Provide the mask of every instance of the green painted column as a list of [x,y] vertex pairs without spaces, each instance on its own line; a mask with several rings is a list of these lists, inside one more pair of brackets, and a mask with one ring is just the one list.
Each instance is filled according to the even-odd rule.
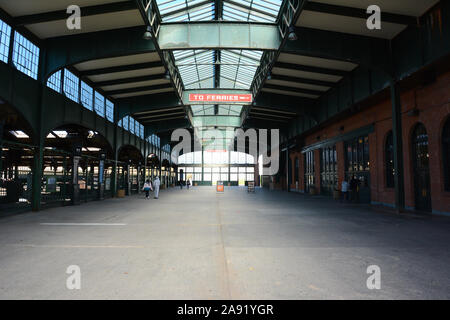
[[117,193],[117,158],[115,159],[114,160],[111,175],[111,184],[110,186],[112,194],[112,197],[116,197]]
[[201,183],[205,182],[204,181],[204,147],[202,144],[201,150],[202,154],[201,155],[201,160],[202,158],[201,163],[202,168],[201,179],[202,180]]
[[392,114],[393,138],[394,162],[394,169],[395,173],[394,177],[395,185],[395,205],[396,209],[400,212],[405,209],[405,191],[404,182],[403,159],[403,151],[402,128],[402,120],[401,103],[400,92],[398,83],[391,81],[391,92]]
[[44,145],[43,140],[34,151],[34,155],[32,173],[33,171],[32,180],[32,211],[39,211],[41,208],[41,190],[43,171],[43,155]]
[[127,165],[126,185],[127,185],[127,196],[130,196],[131,194],[131,173],[131,160],[129,160],[129,163]]
[[1,179],[2,169],[2,163],[3,165],[2,156],[2,148],[3,144],[2,143],[3,137],[3,133],[4,121],[0,121],[0,177]]
[[99,162],[98,175],[98,179],[99,197],[98,195],[99,200],[103,200],[104,199],[105,183],[105,175],[104,177],[105,169],[105,163],[106,155],[105,153],[101,153]]

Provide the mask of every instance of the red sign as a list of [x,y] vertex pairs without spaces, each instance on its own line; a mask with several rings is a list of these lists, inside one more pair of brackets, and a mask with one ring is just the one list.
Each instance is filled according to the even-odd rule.
[[252,101],[252,94],[189,94],[189,101],[192,102],[201,102],[222,103],[251,103]]

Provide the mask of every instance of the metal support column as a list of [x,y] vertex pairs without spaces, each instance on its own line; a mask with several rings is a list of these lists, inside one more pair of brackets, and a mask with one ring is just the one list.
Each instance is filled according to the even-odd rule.
[[2,145],[3,133],[4,121],[0,121],[0,178],[1,180],[2,168],[2,148],[3,150]]
[[104,180],[104,173],[106,154],[104,153],[103,152],[100,156],[99,167],[98,180],[99,196],[99,200],[103,200],[104,198],[105,183]]
[[117,193],[117,157],[115,157],[113,164],[111,175],[111,183],[110,187],[111,189],[112,197],[116,197]]
[[127,195],[130,196],[131,194],[131,181],[132,183],[131,176],[131,163],[130,165],[131,159],[127,165],[127,177],[126,181],[127,185]]
[[290,192],[289,177],[289,173],[290,169],[289,162],[289,145],[287,145],[286,150],[286,178],[287,192]]
[[[80,204],[80,190],[78,180],[78,173],[79,163],[81,158],[78,154],[74,154],[73,158],[72,167],[71,187],[72,191],[72,205],[76,205]],[[87,182],[85,182],[85,188],[87,188]]]
[[395,198],[395,205],[396,209],[400,212],[405,209],[405,192],[404,183],[403,160],[403,152],[402,129],[402,117],[401,106],[400,91],[397,83],[393,81],[391,84],[391,91],[392,113],[393,137],[394,160],[394,164]]
[[201,183],[205,182],[204,181],[204,147],[202,144],[201,151],[202,151],[201,158],[201,167],[202,165],[201,170],[202,168],[201,175]]
[[41,208],[41,189],[43,170],[43,153],[44,147],[42,142],[37,149],[34,149],[33,169],[32,180],[32,211],[39,211]]
[[[138,195],[141,191],[141,177],[142,171],[141,173],[142,167],[142,165],[140,161],[137,168],[137,179],[138,191],[137,189]],[[144,174],[145,176],[145,173]]]

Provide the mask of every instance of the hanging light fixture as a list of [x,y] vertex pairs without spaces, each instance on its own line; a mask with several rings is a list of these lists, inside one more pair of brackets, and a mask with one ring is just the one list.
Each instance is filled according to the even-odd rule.
[[290,26],[288,30],[288,40],[290,41],[294,41],[298,40],[298,36],[296,35],[294,26]]
[[166,71],[164,77],[166,78],[164,79],[170,80],[171,78],[169,71]]
[[272,79],[272,75],[270,71],[269,71],[267,75],[267,80],[271,80]]
[[147,26],[146,31],[143,36],[143,39],[146,40],[151,40],[152,38],[152,30],[150,26]]

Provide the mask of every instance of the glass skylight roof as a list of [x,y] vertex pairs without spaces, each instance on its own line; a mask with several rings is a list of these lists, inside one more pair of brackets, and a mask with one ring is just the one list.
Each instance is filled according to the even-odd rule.
[[[186,90],[193,89],[211,89],[215,88],[230,89],[240,89],[249,90],[260,62],[263,52],[250,50],[208,50],[179,50],[173,51],[174,58]],[[212,21],[217,20],[247,22],[276,23],[283,0],[220,0],[222,12],[215,12],[216,0],[156,0],[162,19],[162,23],[176,22]],[[239,116],[243,106],[235,105],[218,105],[217,115],[224,116]],[[215,105],[198,105],[191,107],[194,116],[208,116],[215,115]],[[218,77],[218,86],[216,87],[216,79]],[[221,72],[216,74],[216,70]]]
[[201,116],[210,115],[214,115],[214,105],[192,105],[191,108],[194,116]]
[[215,2],[210,0],[156,0],[163,22],[176,22],[199,21],[209,21],[215,19]]
[[241,111],[243,107],[244,106],[236,105],[219,105],[219,110],[218,115],[241,116],[240,115]]
[[263,22],[272,23],[276,21],[283,0],[223,0],[223,20],[228,21],[240,21],[259,22]]
[[[240,116],[241,111],[243,107],[244,106],[238,105],[219,105],[218,108],[218,114],[216,115],[227,116]],[[214,109],[215,111],[214,105],[192,105],[191,108],[194,116],[203,116],[214,115]]]
[[[283,0],[221,0],[223,3],[223,11],[221,15],[224,21],[238,21],[261,22],[272,23],[276,21]],[[163,22],[177,22],[200,21],[207,21],[216,20],[215,13],[215,0],[156,0]]]
[[245,89],[249,89],[253,80],[262,55],[262,51],[240,50],[221,50],[220,83],[220,88]]
[[195,89],[214,88],[214,50],[178,50],[173,52],[178,69],[182,78],[185,89]]

